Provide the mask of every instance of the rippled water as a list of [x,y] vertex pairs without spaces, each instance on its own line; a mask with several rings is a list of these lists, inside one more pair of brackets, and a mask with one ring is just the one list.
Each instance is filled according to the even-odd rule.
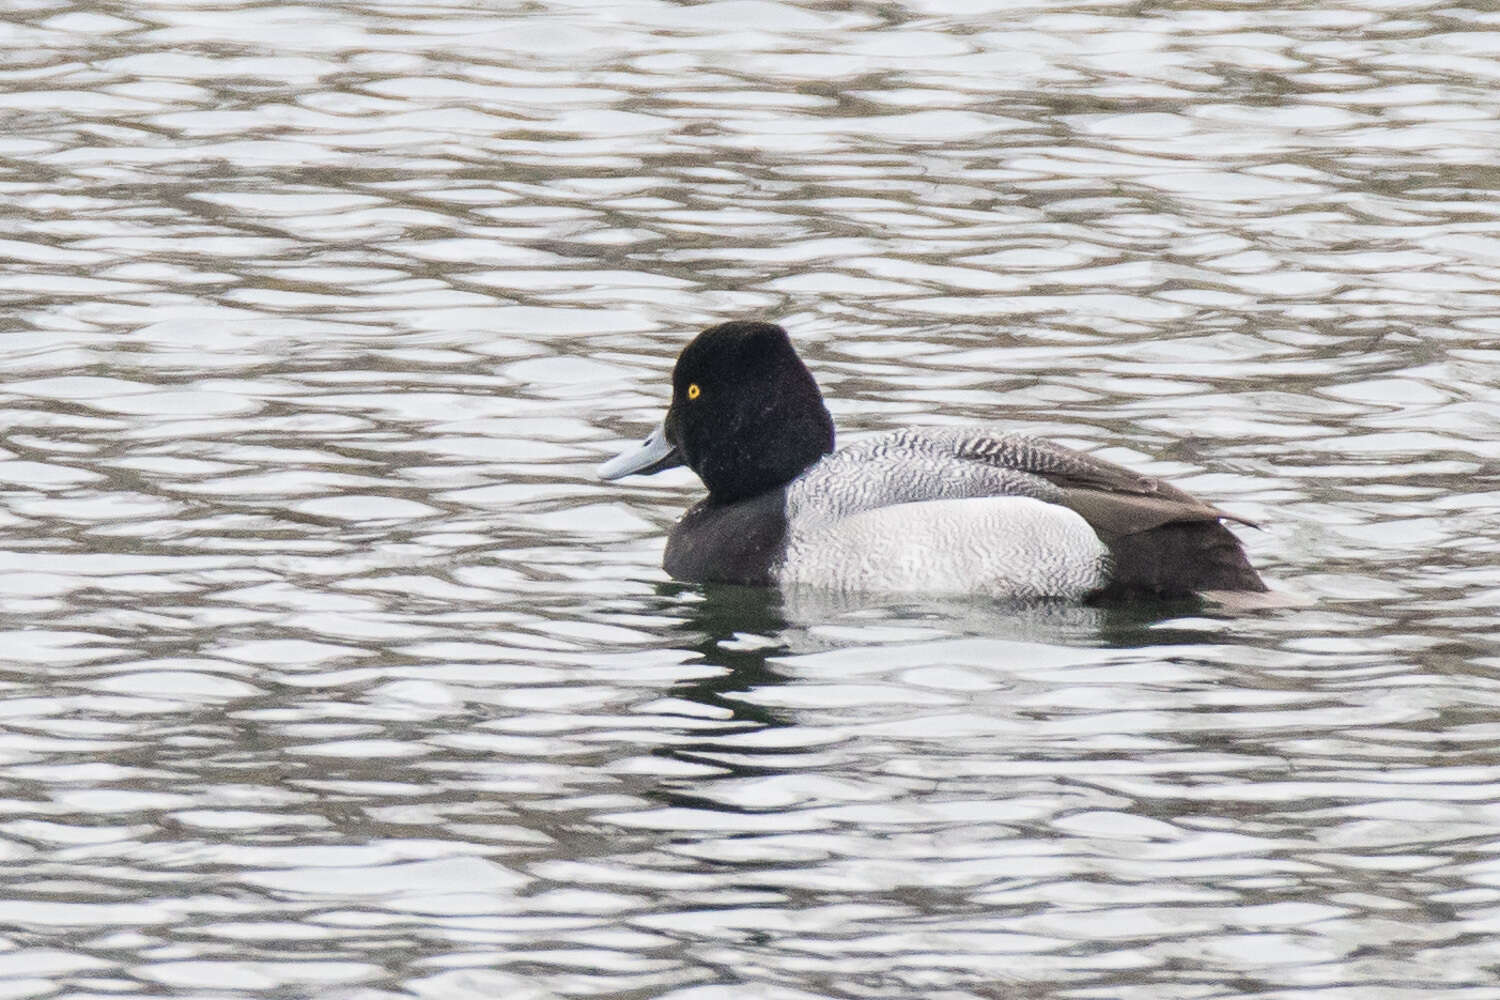
[[[1428,3],[1166,5],[720,2],[282,4],[9,0],[0,23],[0,408],[0,684],[0,995],[397,998],[1302,997],[1500,997],[1500,643],[1496,643],[1500,328],[1500,13]],[[1307,604],[1241,614],[1170,607],[1157,614],[817,600],[671,584],[658,568],[664,531],[697,491],[686,472],[603,485],[591,470],[657,418],[675,351],[703,325],[735,316],[773,316],[793,329],[847,437],[912,422],[995,420],[1149,469],[1267,525],[1245,536],[1255,562]]]

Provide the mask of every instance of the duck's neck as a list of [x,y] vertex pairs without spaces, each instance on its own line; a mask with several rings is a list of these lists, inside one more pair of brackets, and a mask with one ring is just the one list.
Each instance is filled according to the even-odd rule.
[[708,489],[710,503],[727,504],[783,486],[796,478],[834,449],[835,433],[833,421],[819,395],[797,407],[778,407],[775,413],[765,413],[705,455],[696,471]]

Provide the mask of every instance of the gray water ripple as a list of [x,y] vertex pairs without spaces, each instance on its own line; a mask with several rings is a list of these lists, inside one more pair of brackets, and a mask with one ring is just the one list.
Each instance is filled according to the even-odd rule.
[[[500,9],[450,0],[422,7],[24,4],[0,20],[1,293],[0,622],[0,864],[12,947],[0,960],[9,995],[335,996],[1153,996],[1490,997],[1496,915],[1494,378],[1494,16],[1440,5],[1198,8],[807,5],[767,0]],[[697,492],[688,474],[599,485],[591,469],[659,420],[672,358],[694,329],[743,313],[783,320],[818,374],[846,439],[910,423],[990,422],[1053,437],[1181,483],[1267,526],[1244,536],[1257,566],[1312,603],[1256,611],[1023,609],[675,586],[658,569],[662,534]]]

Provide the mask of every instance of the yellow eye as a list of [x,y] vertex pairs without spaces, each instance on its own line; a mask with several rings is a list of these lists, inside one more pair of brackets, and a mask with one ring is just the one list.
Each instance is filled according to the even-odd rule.
[[687,389],[687,396],[689,400],[697,400],[701,394],[701,389],[697,383],[690,383]]

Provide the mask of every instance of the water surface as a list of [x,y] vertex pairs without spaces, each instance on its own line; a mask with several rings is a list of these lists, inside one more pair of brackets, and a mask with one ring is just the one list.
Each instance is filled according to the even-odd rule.
[[[15,997],[937,997],[1500,997],[1500,796],[1497,616],[1500,269],[1496,13],[1434,4],[1212,5],[712,2],[216,4],[22,1],[0,18],[0,490],[0,924],[0,995]],[[603,485],[592,470],[658,419],[675,353],[702,326],[746,315],[783,321],[821,380],[845,439],[909,423],[1000,422],[1166,477],[1266,526],[1244,536],[1257,565],[1308,603],[1259,611],[1014,609],[914,600],[845,601],[671,583],[658,568],[664,532],[698,490],[687,472]]]

